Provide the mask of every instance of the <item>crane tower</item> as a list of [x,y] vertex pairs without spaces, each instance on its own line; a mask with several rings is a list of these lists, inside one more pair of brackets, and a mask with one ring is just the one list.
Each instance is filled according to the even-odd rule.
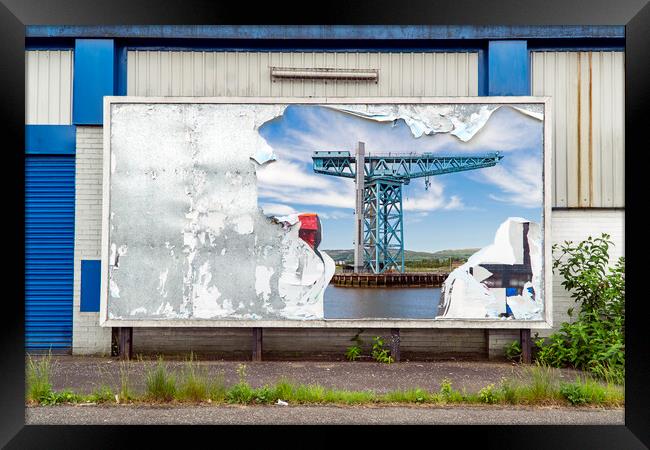
[[478,155],[467,155],[447,156],[430,153],[401,153],[365,154],[365,143],[359,142],[354,156],[348,151],[315,151],[312,156],[314,173],[354,179],[356,185],[354,259],[354,268],[356,272],[371,271],[375,273],[382,273],[389,270],[404,272],[404,255],[402,186],[414,178],[425,178],[425,185],[429,186],[429,177],[495,166],[503,157],[497,152]]

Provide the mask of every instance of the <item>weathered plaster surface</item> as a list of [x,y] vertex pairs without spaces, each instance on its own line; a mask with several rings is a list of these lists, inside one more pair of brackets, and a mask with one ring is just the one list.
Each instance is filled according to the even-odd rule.
[[298,237],[299,222],[287,228],[270,221],[257,206],[256,165],[276,159],[272,150],[257,131],[260,125],[281,114],[285,107],[276,105],[250,105],[244,109],[237,105],[161,104],[121,104],[112,106],[111,124],[110,242],[108,319],[323,319],[323,292],[333,273],[334,264],[327,255],[319,256]]

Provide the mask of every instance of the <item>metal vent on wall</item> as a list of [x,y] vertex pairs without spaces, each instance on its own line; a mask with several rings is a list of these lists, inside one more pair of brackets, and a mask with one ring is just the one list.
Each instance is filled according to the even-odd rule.
[[303,79],[347,81],[373,81],[378,84],[379,74],[379,69],[356,69],[352,68],[348,69],[340,68],[308,68],[286,67],[270,67],[270,72],[272,80],[281,79]]

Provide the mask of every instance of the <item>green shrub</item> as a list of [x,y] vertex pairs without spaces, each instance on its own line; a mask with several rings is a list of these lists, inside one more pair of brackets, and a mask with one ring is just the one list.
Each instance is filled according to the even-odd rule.
[[239,382],[226,391],[225,398],[230,403],[248,404],[254,399],[255,391],[251,387],[246,380],[246,364],[238,364],[237,373],[239,378]]
[[43,406],[47,406],[68,403],[76,403],[81,401],[84,399],[79,395],[74,393],[69,390],[62,390],[64,391],[56,392],[52,391],[48,394],[40,399],[39,400],[39,404]]
[[458,403],[464,400],[462,393],[458,391],[453,389],[451,381],[447,378],[442,380],[439,391],[440,396],[443,401],[449,403]]
[[504,347],[504,353],[507,359],[514,361],[519,362],[521,361],[522,353],[522,349],[519,341],[515,340],[509,344]]
[[354,361],[360,357],[361,353],[361,348],[355,345],[347,348],[345,354],[346,358],[350,361]]
[[598,405],[606,404],[613,405],[622,403],[623,397],[622,391],[610,385],[605,386],[593,379],[588,377],[584,379],[577,377],[573,383],[562,383],[560,387],[560,392],[563,397],[573,405],[591,404]]
[[168,372],[167,366],[163,362],[162,358],[160,357],[157,362],[156,366],[152,369],[148,369],[145,374],[146,398],[157,401],[170,401],[175,397],[177,390],[176,383],[176,379],[174,375]]
[[378,336],[373,339],[372,351],[371,355],[374,360],[378,362],[383,363],[389,364],[395,361],[390,354],[389,350],[385,348],[384,340]]
[[482,403],[491,404],[497,403],[499,400],[498,395],[494,388],[494,384],[489,384],[489,385],[481,389],[478,394],[479,401]]
[[[568,241],[561,245],[554,245],[553,250],[560,253],[559,257],[554,259],[553,266],[563,278],[562,285],[568,290],[580,309],[575,321],[571,323],[563,323],[559,331],[550,336],[547,340],[540,339],[535,342],[538,349],[536,360],[555,367],[569,366],[587,371],[610,382],[622,384],[624,380],[625,342],[624,338],[625,328],[625,259],[621,256],[613,267],[608,267],[610,240],[606,233],[597,238],[589,238],[577,244]],[[571,308],[568,312],[571,318],[575,311]]]
[[255,391],[245,382],[239,382],[226,391],[226,395],[225,398],[228,403],[232,403],[247,404],[251,403],[255,395]]

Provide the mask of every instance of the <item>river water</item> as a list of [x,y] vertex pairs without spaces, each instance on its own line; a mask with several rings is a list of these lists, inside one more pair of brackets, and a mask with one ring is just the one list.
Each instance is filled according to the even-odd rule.
[[340,287],[329,285],[326,289],[324,296],[324,318],[331,319],[388,318],[413,319],[434,319],[437,313],[440,293],[440,288],[364,288]]

